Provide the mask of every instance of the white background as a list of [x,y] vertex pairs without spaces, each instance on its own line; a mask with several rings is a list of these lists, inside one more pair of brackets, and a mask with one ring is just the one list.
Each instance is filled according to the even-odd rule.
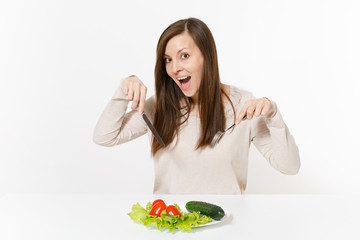
[[280,193],[360,194],[359,158],[357,154],[359,146],[359,112],[356,82],[360,80],[360,1],[290,0],[204,1],[87,1],[83,0],[39,1],[1,0],[0,8],[0,194],[11,193],[118,193],[145,194],[152,193],[153,181],[153,166],[147,137],[143,136],[131,142],[111,148],[97,146],[92,141],[93,130],[100,115],[122,78],[131,74],[137,74],[148,87],[149,96],[154,94],[153,76],[156,44],[163,30],[175,20],[190,17],[197,17],[204,21],[212,31],[217,45],[222,82],[251,91],[258,97],[266,96],[276,102],[299,147],[302,164],[299,175],[289,176],[276,172],[255,149],[251,148],[247,194]]

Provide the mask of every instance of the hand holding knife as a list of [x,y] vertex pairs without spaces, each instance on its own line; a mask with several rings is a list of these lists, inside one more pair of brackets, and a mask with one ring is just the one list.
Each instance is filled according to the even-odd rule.
[[138,108],[139,113],[143,115],[142,116],[145,122],[153,134],[155,138],[160,144],[162,147],[166,147],[162,139],[144,112],[145,105],[145,101],[147,89],[146,87],[137,76],[133,75],[132,75],[123,80],[122,86],[124,94],[127,96],[129,101],[133,101],[131,108],[135,110],[137,106]]

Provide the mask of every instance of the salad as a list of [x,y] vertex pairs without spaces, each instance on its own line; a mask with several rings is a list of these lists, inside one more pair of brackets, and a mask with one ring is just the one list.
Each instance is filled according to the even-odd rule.
[[128,214],[132,220],[145,226],[154,226],[160,229],[168,228],[171,233],[176,228],[182,231],[190,232],[193,226],[194,227],[211,222],[213,221],[209,216],[203,215],[196,211],[190,212],[183,212],[177,204],[167,206],[163,200],[157,199],[152,203],[148,202],[145,208],[138,203],[134,204],[132,207],[132,211]]

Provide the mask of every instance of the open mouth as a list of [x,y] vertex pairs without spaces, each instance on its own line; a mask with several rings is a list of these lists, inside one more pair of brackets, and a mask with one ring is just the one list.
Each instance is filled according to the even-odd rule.
[[190,84],[190,82],[191,76],[187,76],[187,77],[180,78],[178,79],[180,83],[182,89],[185,90],[189,88]]

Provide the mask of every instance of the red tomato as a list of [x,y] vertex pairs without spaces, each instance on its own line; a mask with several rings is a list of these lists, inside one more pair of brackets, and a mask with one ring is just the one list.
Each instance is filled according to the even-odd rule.
[[152,204],[153,207],[156,203],[161,202],[164,204],[165,204],[166,207],[166,205],[164,201],[162,199],[159,199],[155,200]]
[[173,205],[169,205],[168,207],[167,205],[166,212],[166,213],[174,216],[178,216],[181,217],[181,215],[178,209]]
[[150,215],[156,216],[159,217],[161,216],[161,212],[166,209],[166,206],[164,202],[159,202],[155,203],[152,207],[150,211]]

